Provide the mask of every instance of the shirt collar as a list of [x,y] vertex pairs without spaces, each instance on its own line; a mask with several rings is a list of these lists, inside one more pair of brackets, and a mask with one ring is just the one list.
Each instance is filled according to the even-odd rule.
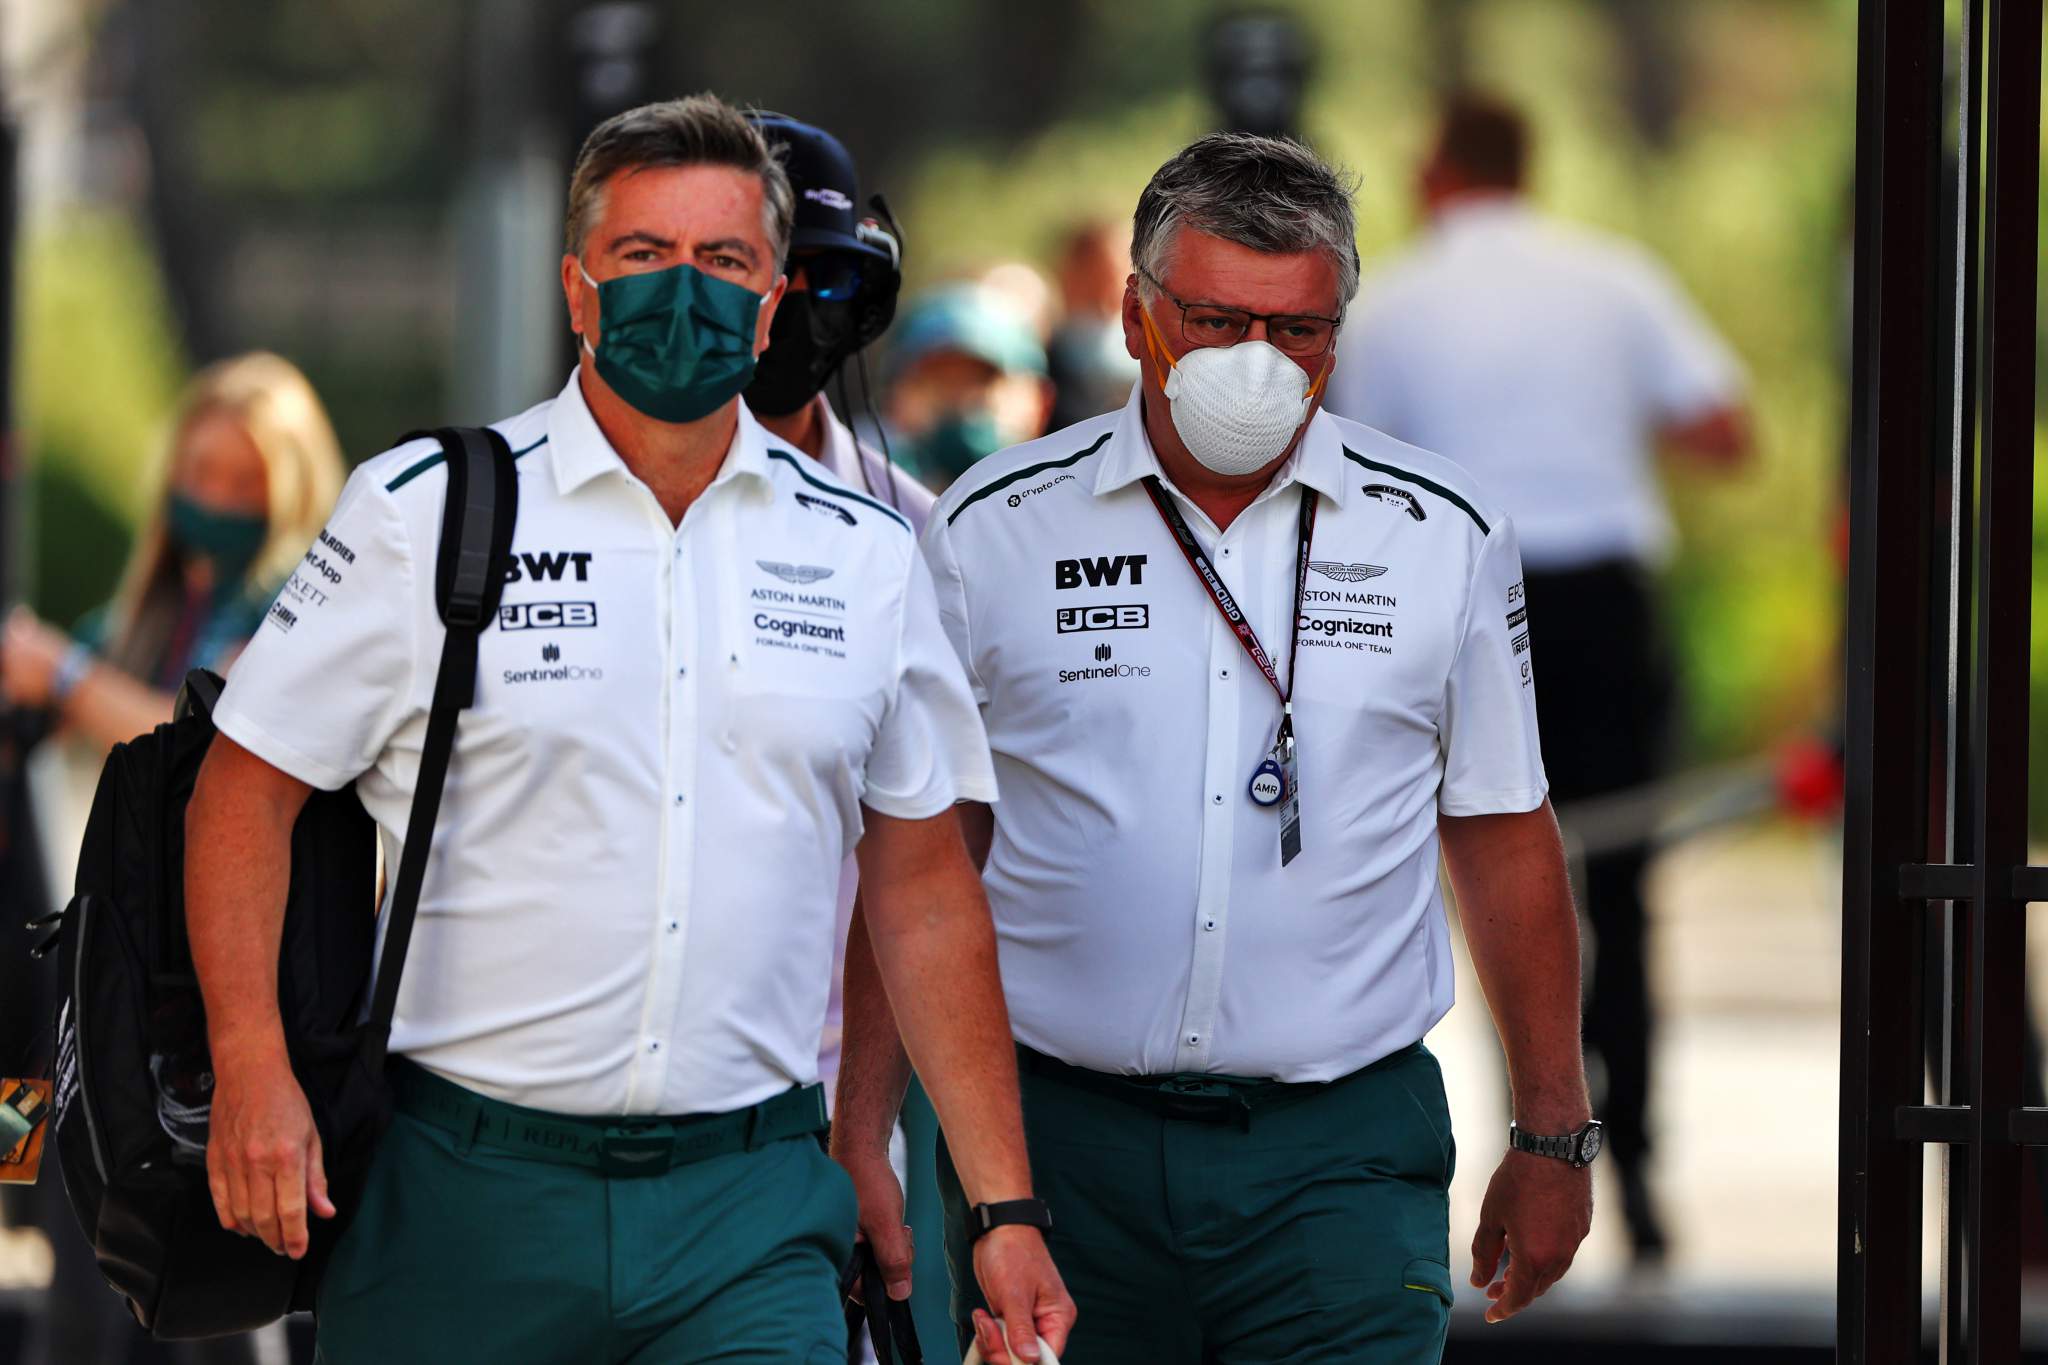
[[1450,202],[1435,214],[1431,227],[1431,234],[1440,238],[1462,237],[1472,233],[1512,226],[1527,220],[1530,214],[1526,201],[1520,194],[1476,194]]
[[[598,426],[585,401],[580,384],[580,366],[573,371],[550,410],[548,420],[548,441],[557,492],[566,496],[602,474],[631,472]],[[767,435],[743,403],[739,402],[736,432],[711,487],[738,477],[753,477],[765,484],[772,482],[767,456]]]
[[[1342,441],[1332,417],[1319,408],[1305,429],[1292,455],[1278,470],[1261,498],[1284,492],[1291,484],[1303,484],[1328,497],[1339,509],[1344,505],[1346,489]],[[1094,491],[1098,497],[1131,485],[1151,474],[1166,479],[1143,424],[1142,375],[1111,433],[1098,470]]]
[[838,418],[821,391],[810,401],[817,408],[822,438],[818,459],[821,465],[836,478],[852,487],[860,487],[864,478],[862,453],[850,428]]

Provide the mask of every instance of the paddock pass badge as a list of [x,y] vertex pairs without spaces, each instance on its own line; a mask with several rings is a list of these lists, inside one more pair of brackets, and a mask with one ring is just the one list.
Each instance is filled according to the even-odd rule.
[[1285,784],[1281,766],[1273,757],[1267,757],[1256,770],[1249,784],[1249,794],[1254,803],[1262,807],[1271,807],[1279,803],[1284,794]]
[[34,1183],[40,1165],[51,1107],[51,1083],[43,1080],[0,1078],[0,1183]]

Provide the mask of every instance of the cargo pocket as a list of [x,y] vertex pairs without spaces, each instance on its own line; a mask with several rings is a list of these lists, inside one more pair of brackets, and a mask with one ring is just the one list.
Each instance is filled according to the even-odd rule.
[[1432,1295],[1447,1312],[1454,1300],[1449,1269],[1445,1264],[1426,1258],[1417,1258],[1407,1262],[1402,1274],[1402,1287],[1405,1292]]

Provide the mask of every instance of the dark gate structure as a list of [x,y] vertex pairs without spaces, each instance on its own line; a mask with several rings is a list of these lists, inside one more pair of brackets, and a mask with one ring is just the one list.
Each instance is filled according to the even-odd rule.
[[[1944,1158],[1940,1346],[1943,1365],[2000,1365],[2020,1359],[2020,1248],[2026,1150],[2048,1144],[2024,975],[2026,902],[2048,899],[2048,869],[2027,866],[2027,786],[2041,85],[2042,0],[1963,0],[1959,45],[1939,0],[1862,0],[1859,36],[1850,594],[1848,620],[1838,1347],[1842,1365],[1901,1365],[1921,1359],[1922,1169],[1930,1145]],[[1945,93],[1945,52],[1961,55]]]

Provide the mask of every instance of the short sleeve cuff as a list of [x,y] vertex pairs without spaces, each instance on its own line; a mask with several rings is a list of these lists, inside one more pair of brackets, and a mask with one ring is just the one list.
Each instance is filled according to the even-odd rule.
[[231,692],[224,695],[214,714],[215,728],[240,746],[280,771],[319,790],[334,791],[346,786],[358,775],[317,760],[272,735],[234,705]]
[[1448,792],[1440,795],[1438,807],[1440,815],[1455,817],[1527,813],[1539,807],[1547,795],[1547,785],[1453,794]]
[[955,778],[950,790],[929,791],[903,797],[870,789],[861,798],[862,804],[879,813],[895,819],[920,820],[937,817],[965,800],[993,804],[998,800],[996,784],[991,776],[976,775]]

